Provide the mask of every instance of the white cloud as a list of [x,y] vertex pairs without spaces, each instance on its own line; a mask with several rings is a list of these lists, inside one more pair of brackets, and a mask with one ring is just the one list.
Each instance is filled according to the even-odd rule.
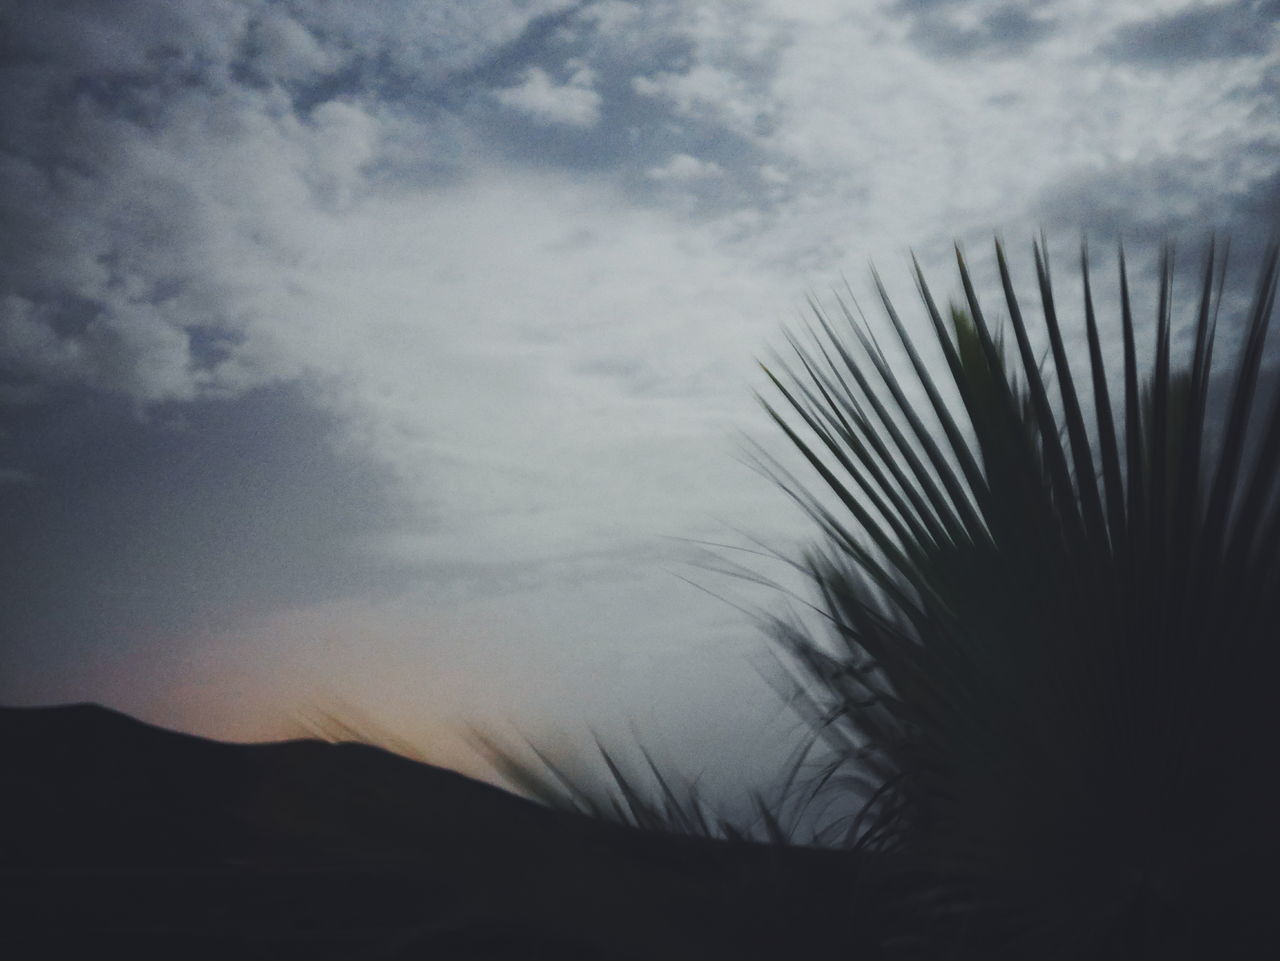
[[246,40],[255,57],[258,66],[268,77],[286,83],[308,80],[338,65],[341,58],[334,50],[325,48],[314,34],[304,25],[275,8],[269,8],[248,26]]
[[[81,376],[153,399],[239,389],[307,369],[291,354],[287,333],[309,307],[309,277],[324,245],[374,191],[367,174],[385,160],[393,135],[399,163],[430,161],[437,127],[366,100],[329,101],[299,118],[283,91],[226,84],[225,63],[218,83],[165,90],[147,126],[93,104],[53,121],[40,119],[39,97],[24,104],[21,143],[55,143],[54,157],[2,157],[15,205],[0,280],[24,303],[22,362],[57,376]],[[666,105],[689,130],[730,130],[759,152],[749,160],[769,187],[765,196],[786,199],[767,219],[748,213],[759,198],[745,193],[735,222],[762,258],[833,272],[888,241],[890,250],[983,226],[1015,226],[1046,183],[1088,169],[1150,156],[1214,157],[1243,129],[1250,105],[1224,103],[1201,71],[1149,81],[1066,69],[1086,48],[1079,32],[1045,47],[1038,62],[932,64],[880,33],[874,22],[839,17],[799,19],[758,6],[746,20],[704,3],[667,26],[694,45],[687,69],[634,78],[635,90]],[[134,19],[153,19],[161,37],[191,35],[191,48],[214,63],[233,57],[235,36],[259,38],[264,60],[281,79],[332,66],[352,37],[373,49],[401,28],[418,39],[420,52],[460,28],[450,16],[417,14],[407,5],[384,21],[363,24],[327,6],[304,21],[251,8],[252,18],[225,4],[200,9],[134,2]],[[597,75],[579,58],[565,83],[532,66],[520,85],[496,92],[500,101],[543,122],[586,128],[598,122],[601,106]],[[100,58],[132,69],[146,63],[140,40],[82,11],[91,28],[59,55],[81,66]],[[199,324],[231,332],[245,340],[216,370],[202,370],[185,351],[186,331]],[[493,2],[473,13],[491,50],[556,3],[524,10]],[[679,149],[647,171],[653,184],[720,176],[733,158],[709,161]],[[54,322],[52,290],[99,306],[98,339]],[[1037,76],[1056,64],[1059,83],[1037,83]],[[126,374],[123,357],[137,357],[137,370]],[[423,217],[433,217],[430,198],[422,198]]]
[[583,20],[594,24],[599,32],[609,35],[616,35],[635,26],[643,14],[638,4],[624,0],[599,0],[583,8],[580,15]]
[[[379,119],[355,103],[331,102],[319,106],[306,121],[297,117],[279,91],[195,87],[171,96],[153,123],[143,128],[110,109],[84,110],[61,117],[52,158],[5,155],[13,231],[6,232],[0,283],[10,294],[4,310],[12,320],[9,356],[21,367],[65,380],[75,379],[149,400],[187,399],[209,392],[236,391],[298,370],[283,354],[268,357],[255,341],[278,321],[278,301],[314,241],[367,186],[363,170],[379,150]],[[248,338],[242,349],[214,370],[201,370],[189,351],[188,330],[201,326]],[[71,324],[63,317],[72,301],[87,322]]]
[[537,120],[577,127],[590,127],[599,120],[602,97],[591,86],[592,75],[586,70],[579,70],[565,83],[557,85],[542,68],[533,67],[526,72],[520,84],[496,91],[495,97],[506,106],[524,113]]
[[[750,250],[723,251],[717,228],[695,229],[663,214],[630,209],[605,186],[577,183],[568,177],[493,169],[448,192],[371,201],[345,219],[341,232],[324,238],[307,273],[306,327],[273,326],[284,352],[331,383],[325,399],[351,426],[351,442],[398,477],[430,523],[394,537],[396,556],[481,563],[500,557],[516,561],[613,548],[706,525],[704,497],[722,499],[739,469],[725,436],[735,422],[754,416],[746,385],[753,353],[793,302],[790,282],[755,264]],[[671,494],[677,489],[690,497],[683,507]]]
[[646,176],[656,181],[688,181],[719,176],[725,171],[715,162],[703,160],[688,154],[678,153],[672,155],[664,164],[650,169],[646,172]]
[[681,73],[660,72],[655,74],[635,77],[632,82],[633,91],[643,96],[664,99],[670,102],[679,114],[702,121],[718,123],[743,136],[753,136],[763,118],[771,112],[771,104],[761,91],[751,89],[741,76],[728,68],[700,63]]

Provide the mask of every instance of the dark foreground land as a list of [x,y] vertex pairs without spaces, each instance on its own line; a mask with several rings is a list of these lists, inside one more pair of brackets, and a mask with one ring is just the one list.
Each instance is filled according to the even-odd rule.
[[255,745],[226,744],[156,728],[99,706],[0,709],[0,955],[6,958],[341,959],[731,959],[737,961],[876,957],[866,913],[858,910],[859,871],[849,857],[829,852],[713,842],[629,830],[550,810],[469,778],[363,745],[300,741]]

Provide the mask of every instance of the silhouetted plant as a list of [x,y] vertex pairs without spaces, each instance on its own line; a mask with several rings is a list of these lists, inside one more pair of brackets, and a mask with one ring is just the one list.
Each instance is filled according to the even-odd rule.
[[[899,947],[938,957],[944,948],[1004,957],[1210,957],[1228,932],[1266,917],[1248,910],[1245,871],[1270,866],[1280,846],[1274,739],[1280,731],[1280,700],[1273,694],[1280,636],[1280,389],[1258,392],[1265,337],[1276,289],[1277,250],[1268,249],[1234,363],[1223,417],[1214,417],[1215,334],[1224,271],[1211,247],[1203,266],[1190,356],[1176,367],[1172,354],[1172,255],[1162,257],[1152,356],[1141,374],[1125,261],[1120,255],[1121,378],[1114,384],[1103,355],[1085,251],[1081,257],[1087,364],[1071,365],[1042,246],[1033,249],[1048,352],[1043,367],[1036,357],[1001,245],[995,251],[1014,347],[1003,352],[957,249],[965,305],[943,317],[917,264],[916,280],[946,371],[931,371],[877,278],[880,300],[907,362],[893,366],[865,324],[840,304],[858,350],[842,341],[826,313],[814,307],[820,335],[787,366],[766,370],[784,402],[768,410],[822,481],[819,498],[775,465],[776,477],[821,526],[824,541],[804,559],[831,628],[826,639],[780,619],[774,633],[803,669],[809,717],[841,756],[857,764],[868,798],[848,840],[887,855],[904,879]],[[1076,387],[1079,367],[1093,386]]]
[[[857,802],[837,842],[885,867],[879,902],[887,950],[903,957],[1157,958],[1222,956],[1229,942],[1265,935],[1274,907],[1256,880],[1280,855],[1280,779],[1273,773],[1280,700],[1273,691],[1280,648],[1280,384],[1261,379],[1265,339],[1277,287],[1277,248],[1266,252],[1234,358],[1224,365],[1216,336],[1227,262],[1210,245],[1195,301],[1189,355],[1173,356],[1173,256],[1162,255],[1151,353],[1139,349],[1123,250],[1119,259],[1120,372],[1109,371],[1092,294],[1087,251],[1081,250],[1083,345],[1073,366],[1042,244],[1032,246],[1047,354],[1037,357],[1002,247],[994,250],[1011,339],[1008,349],[986,316],[965,260],[956,249],[964,303],[940,311],[917,263],[914,276],[942,365],[930,366],[877,278],[876,288],[902,359],[890,360],[865,321],[839,300],[840,325],[815,302],[810,344],[791,336],[793,359],[764,367],[781,400],[765,407],[821,483],[810,488],[773,460],[764,465],[821,528],[822,538],[800,562],[817,589],[825,630],[777,617],[772,633],[798,670],[792,695],[831,759],[814,771],[800,755],[777,796],[799,809],[835,788]],[[651,764],[658,791],[620,769],[607,755],[613,786],[543,778],[528,766],[523,780],[545,799],[638,825],[720,835],[750,833],[709,817],[695,791],[679,791]]]
[[727,809],[722,798],[707,795],[696,780],[686,779],[661,765],[641,746],[642,767],[638,771],[597,740],[595,749],[608,774],[604,779],[557,761],[532,743],[526,743],[527,754],[478,730],[472,740],[507,780],[525,794],[555,808],[635,828],[707,838],[786,845],[833,846],[835,840],[811,814],[811,808],[829,785],[829,778],[842,764],[841,759],[830,760],[822,770],[808,762],[810,741],[795,751],[771,786],[753,791],[735,810]]

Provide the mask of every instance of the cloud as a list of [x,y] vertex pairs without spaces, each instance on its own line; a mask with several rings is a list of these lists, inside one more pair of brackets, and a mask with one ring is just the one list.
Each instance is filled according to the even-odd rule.
[[501,169],[479,171],[464,185],[423,196],[405,192],[351,213],[343,237],[319,259],[310,281],[313,312],[307,334],[290,339],[291,356],[332,378],[327,401],[351,426],[351,443],[397,478],[438,523],[420,536],[409,523],[392,539],[399,558],[471,560],[500,557],[530,561],[624,545],[692,523],[702,525],[694,500],[686,510],[669,499],[672,464],[701,465],[710,484],[735,467],[716,440],[715,424],[750,406],[742,383],[754,344],[745,329],[763,337],[788,301],[749,250],[722,249],[721,227],[694,227],[667,213],[620,206],[611,189],[559,175]]
[[168,3],[161,0],[115,0],[110,6],[90,0],[66,0],[55,5],[8,4],[2,16],[7,29],[7,50],[10,59],[40,70],[68,70],[78,76],[150,74],[162,63],[175,63],[189,70],[192,79],[216,77],[234,57],[238,40],[261,3],[237,3],[230,0],[211,0],[205,3]]
[[591,86],[592,78],[590,70],[583,68],[576,70],[567,82],[557,85],[543,69],[534,67],[527,70],[519,85],[498,90],[495,95],[499,102],[536,120],[576,127],[590,127],[599,120],[602,98]]
[[908,40],[932,56],[947,58],[966,58],[981,55],[1009,57],[1025,53],[1052,33],[1057,22],[1035,8],[1044,6],[1043,2],[1031,3],[976,4],[963,0],[899,0],[891,9],[909,22]]
[[[286,85],[342,59],[325,7],[295,30],[275,23],[276,47],[262,41],[260,21],[245,17],[196,83],[182,82],[184,67],[146,61],[145,83],[99,70],[92,94],[77,94],[70,69],[42,66],[29,77],[42,95],[21,106],[5,160],[15,175],[4,199],[24,228],[6,236],[3,369],[11,382],[108,392],[148,405],[233,398],[282,380],[325,385],[308,396],[346,427],[349,443],[414,504],[403,531],[378,545],[401,563],[513,557],[537,560],[652,535],[671,458],[719,461],[722,450],[705,447],[707,418],[729,417],[719,400],[694,417],[673,408],[674,399],[739,389],[749,350],[739,319],[774,296],[755,281],[736,289],[747,272],[721,244],[726,230],[628,207],[608,185],[502,167],[474,167],[465,179],[425,186],[399,177],[387,143],[415,135],[428,150],[433,121],[391,111],[364,96],[344,95],[300,107]],[[228,65],[246,57],[270,60],[241,83]],[[565,89],[586,95],[593,76],[579,64]],[[623,470],[624,492],[605,468],[638,461],[652,468]],[[635,424],[635,435],[616,434],[614,417]],[[50,115],[39,104],[52,100],[68,106]],[[680,523],[667,517],[655,526],[668,532]],[[776,314],[755,321],[761,334]],[[729,409],[747,406],[742,392]]]
[[718,176],[723,173],[723,168],[714,162],[702,160],[687,154],[678,153],[672,155],[664,164],[651,168],[646,172],[646,176],[656,181],[686,181]]
[[375,13],[338,0],[286,0],[282,5],[291,19],[306,27],[330,51],[336,52],[359,79],[363,93],[375,93],[381,97],[412,96],[442,88],[454,78],[481,71],[508,58],[528,36],[554,29],[583,5],[581,0],[476,0],[466,3],[422,3],[417,0],[385,0]]
[[715,122],[740,135],[748,136],[757,133],[766,120],[769,110],[768,98],[759,96],[744,76],[730,68],[699,63],[683,73],[662,72],[634,77],[632,84],[634,92],[646,97],[662,98],[670,102],[678,114],[703,121]]
[[346,596],[403,582],[401,572],[355,551],[358,534],[382,528],[395,511],[377,471],[338,449],[335,418],[319,414],[300,389],[273,388],[250,392],[235,400],[156,408],[142,420],[129,400],[72,390],[38,405],[0,410],[6,435],[0,439],[0,494],[6,519],[0,549],[5,601],[0,606],[0,659],[20,655],[27,680],[69,650],[80,650],[85,658],[106,659],[169,644],[185,632],[226,627],[242,617],[280,605]]
[[1263,55],[1271,50],[1274,39],[1274,23],[1280,12],[1280,5],[1252,0],[1236,0],[1232,2],[1209,4],[1194,4],[1177,11],[1120,25],[1102,51],[1115,61],[1150,67],[1178,67],[1197,62]]
[[[662,605],[662,534],[715,539],[727,526],[788,540],[802,527],[773,490],[735,463],[735,431],[769,438],[768,420],[752,406],[753,360],[815,290],[825,291],[846,269],[857,291],[866,259],[875,258],[906,312],[913,300],[906,271],[898,269],[909,247],[943,287],[952,275],[946,244],[1007,232],[1011,244],[1043,224],[1052,236],[1079,226],[1140,232],[1191,229],[1204,220],[1259,231],[1275,201],[1277,129],[1264,79],[1267,63],[1238,61],[1163,74],[1158,85],[1143,71],[1113,69],[1097,51],[1140,3],[977,5],[959,0],[873,5],[852,17],[846,3],[389,1],[376,9],[330,0],[120,0],[9,6],[0,68],[0,414],[46,419],[40,431],[89,446],[82,476],[113,462],[99,445],[138,443],[139,433],[161,448],[153,457],[121,457],[156,515],[117,477],[63,489],[42,530],[59,530],[48,550],[126,564],[110,605],[116,633],[191,624],[181,607],[207,580],[209,600],[246,613],[246,632],[264,643],[284,606],[344,606],[343,624],[374,634],[389,618],[363,616],[374,584],[415,580],[418,597],[395,631],[449,607],[448,628],[485,634],[488,665],[520,660],[501,643],[586,648],[599,632],[619,645],[654,643],[645,619]],[[209,516],[229,516],[230,538],[156,480],[200,446],[176,428],[157,442],[147,427],[186,419],[216,442],[207,485],[198,487]],[[720,614],[673,612],[659,639],[674,650],[746,629]],[[7,496],[33,497],[59,473],[1,450],[4,470],[32,472],[37,484],[3,483]],[[364,479],[351,487],[393,503],[352,518],[359,505],[343,499],[343,457]],[[90,600],[51,624],[93,633],[92,579],[66,581]],[[297,412],[271,400],[279,391],[325,424],[290,428]],[[583,674],[621,660],[602,637]],[[335,527],[316,517],[331,497],[346,520]],[[38,595],[52,611],[72,589]],[[281,449],[278,475],[257,462]]]
[[[1174,249],[1175,303],[1182,305],[1175,319],[1186,322],[1195,293],[1179,298],[1178,290],[1194,292],[1202,282],[1203,254],[1212,236],[1216,238],[1220,249],[1229,244],[1231,265],[1224,294],[1220,335],[1224,350],[1233,351],[1247,304],[1255,289],[1257,264],[1267,243],[1275,238],[1280,211],[1280,168],[1274,141],[1243,146],[1226,157],[1196,160],[1168,156],[1086,172],[1046,188],[1040,200],[1041,222],[1076,223],[1079,231],[1062,239],[1075,244],[1083,233],[1097,253],[1094,266],[1104,265],[1098,279],[1101,286],[1114,283],[1114,244],[1125,243],[1136,304],[1140,304],[1139,327],[1150,324],[1160,248],[1167,243]],[[1268,348],[1271,368],[1280,372],[1280,343],[1272,338]],[[1113,289],[1104,297],[1114,304],[1119,293]]]
[[1081,173],[1047,187],[1037,205],[1042,217],[1053,222],[1072,219],[1099,241],[1126,240],[1151,243],[1163,241],[1201,241],[1213,230],[1230,235],[1245,250],[1259,248],[1274,231],[1280,208],[1280,163],[1276,140],[1263,140],[1239,144],[1232,153],[1218,157],[1181,157],[1174,155],[1135,161]]
[[[92,12],[54,32],[46,20],[21,20],[14,42],[30,52],[3,68],[6,121],[0,131],[5,186],[0,196],[9,227],[0,241],[0,290],[8,332],[0,359],[10,377],[89,385],[151,401],[234,393],[294,372],[259,348],[257,337],[279,314],[263,312],[265,296],[279,288],[312,236],[354,199],[377,148],[377,119],[353,102],[330,101],[299,117],[281,87],[236,83],[232,78],[241,40],[251,41],[262,21],[232,14],[225,5],[186,7],[135,2],[124,6],[120,20],[100,23]],[[277,73],[299,74],[299,56],[317,66],[322,59],[296,26],[281,42],[293,43],[291,55],[273,47]],[[211,364],[192,345],[202,329],[230,334],[230,354]]]
[[1066,178],[1046,189],[1041,200],[1041,209],[1046,219],[1053,221],[1073,220],[1097,242],[1107,245],[1129,234],[1138,237],[1159,237],[1182,232],[1189,227],[1204,228],[1209,225],[1204,219],[1219,203],[1205,192],[1214,184],[1214,172],[1203,164],[1171,157],[1119,165],[1106,170],[1085,172],[1074,178]]
[[331,46],[326,47],[312,29],[275,7],[268,7],[247,23],[237,64],[261,82],[274,82],[294,86],[313,80],[340,67],[344,58],[340,51]]
[[[705,355],[675,347],[711,295],[742,288],[730,302],[749,312],[758,298],[795,298],[848,263],[935,237],[1030,222],[1039,212],[1072,223],[1090,208],[1064,199],[1094,171],[1174,148],[1205,164],[1229,142],[1236,114],[1206,121],[1212,89],[1098,88],[1097,76],[1050,44],[1040,61],[928,62],[886,39],[885,22],[807,8],[804,18],[761,2],[740,16],[724,5],[390,5],[384,18],[354,16],[344,4],[170,5],[136,1],[131,29],[83,14],[94,26],[71,44],[45,22],[24,21],[19,37],[35,54],[7,69],[3,203],[14,224],[3,249],[4,372],[15,384],[85,385],[148,403],[230,396],[289,378],[338,385],[325,403],[368,435],[367,450],[406,484],[453,505],[532,483],[525,466],[511,467],[509,483],[492,461],[445,469],[439,438],[515,388],[565,400],[575,390],[606,391],[600,408],[631,417],[636,400],[728,389],[716,336],[701,342]],[[496,99],[566,139],[594,137],[591,177],[550,149],[532,161],[515,139],[495,158]],[[897,5],[897,13],[1015,38],[1019,16],[1081,29],[1056,7],[989,9],[957,3]],[[464,34],[467,42],[434,68],[472,86],[455,100],[418,101],[399,78]],[[490,451],[512,446],[545,473],[550,451],[529,447],[527,428],[479,429]],[[671,318],[643,336],[590,319],[608,315]],[[412,385],[423,356],[439,366],[436,397]],[[1086,191],[1097,214],[1124,183],[1099,179]],[[667,51],[662,68],[635,75],[633,51]],[[568,517],[555,507],[526,529],[530,543]],[[1209,165],[1193,193],[1232,173]],[[149,16],[172,53],[155,54]],[[557,415],[534,404],[526,413],[552,425]],[[699,310],[672,303],[668,290],[679,289]],[[681,284],[695,263],[709,279]],[[484,331],[453,329],[465,316]],[[1152,125],[1171,96],[1178,106]],[[1050,69],[1060,83],[1037,82]]]
[[581,20],[592,24],[601,34],[616,37],[634,28],[644,15],[643,5],[627,0],[598,0],[582,7],[578,14]]
[[[5,14],[9,53],[0,69],[0,205],[7,227],[0,241],[0,302],[8,329],[0,348],[0,375],[10,388],[39,382],[88,385],[150,402],[230,395],[302,374],[281,337],[282,330],[305,323],[307,257],[340,226],[344,212],[377,186],[375,171],[463,163],[457,124],[445,115],[438,124],[383,106],[382,85],[397,76],[449,75],[497,58],[544,19],[571,10],[568,2],[484,2],[463,7],[392,3],[377,17],[353,16],[345,4],[172,3],[161,0],[121,0],[108,15],[100,4],[76,1],[36,15],[24,6]],[[538,106],[567,122],[585,121],[598,99],[581,69],[559,95]],[[201,349],[211,333],[222,347],[214,353]],[[378,62],[389,72],[379,78],[368,73]]]

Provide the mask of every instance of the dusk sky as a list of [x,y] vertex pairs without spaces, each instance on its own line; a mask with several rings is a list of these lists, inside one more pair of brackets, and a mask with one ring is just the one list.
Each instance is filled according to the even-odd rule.
[[[910,324],[920,322],[907,267],[913,249],[943,296],[955,287],[949,245],[958,238],[983,272],[994,233],[1006,238],[1030,308],[1036,307],[1027,240],[1046,231],[1063,297],[1075,297],[1077,244],[1087,233],[1098,270],[1110,273],[1122,237],[1141,273],[1167,238],[1191,265],[1213,229],[1232,238],[1237,277],[1247,279],[1280,211],[1280,2],[867,0],[381,0],[0,0],[0,704],[98,701],[164,724],[227,738],[281,736],[306,712],[346,705],[447,763],[468,766],[458,729],[471,722],[518,730],[542,744],[629,732],[729,764],[769,738],[780,709],[762,678],[764,635],[734,603],[777,607],[782,599],[700,570],[698,541],[797,549],[814,531],[776,488],[741,462],[748,438],[782,449],[752,393],[766,385],[757,365],[814,296],[845,284],[870,302],[868,264],[874,259]],[[773,577],[783,569],[753,555],[723,554]]]

